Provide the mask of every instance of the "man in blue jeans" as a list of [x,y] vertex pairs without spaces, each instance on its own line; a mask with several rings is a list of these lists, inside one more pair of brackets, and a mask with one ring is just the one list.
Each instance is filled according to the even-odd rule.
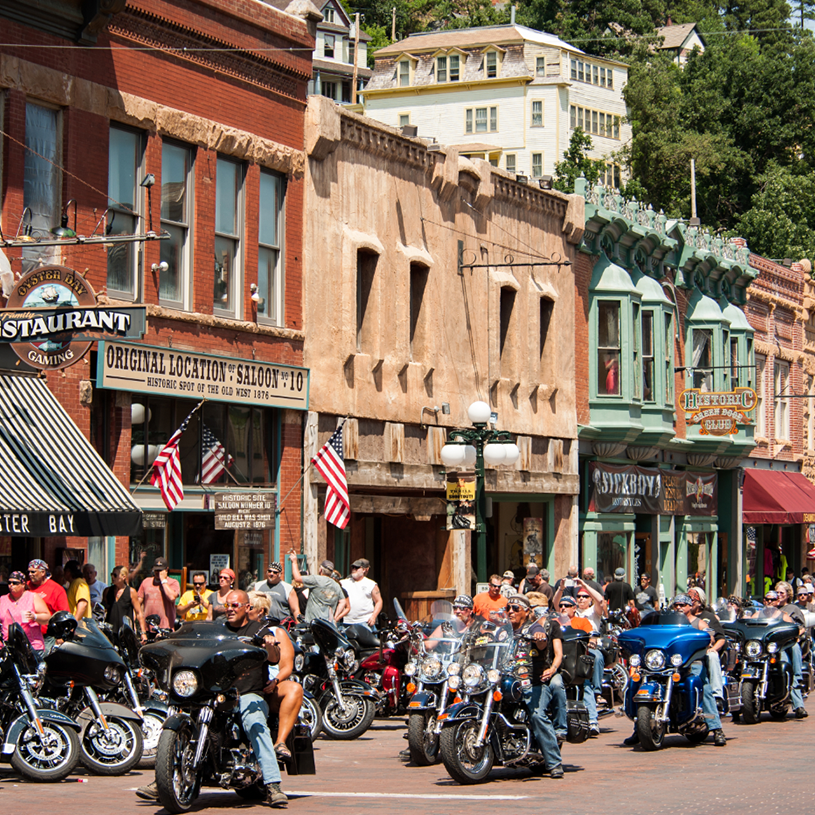
[[556,621],[531,620],[531,606],[527,596],[516,594],[507,598],[506,610],[515,635],[515,672],[522,686],[525,704],[530,714],[532,730],[544,759],[544,770],[553,779],[563,778],[560,748],[547,708],[550,701],[548,682],[556,674],[562,659],[562,636],[559,625]]
[[[281,777],[277,759],[267,721],[269,709],[263,694],[269,684],[266,664],[257,666],[243,676],[235,686],[240,693],[239,706],[243,728],[251,744],[262,773],[267,792],[266,801],[273,808],[287,807],[288,799],[280,787]],[[226,621],[225,631],[241,637],[253,638],[261,634],[269,663],[276,664],[279,660],[279,647],[272,633],[264,633],[265,623],[248,619],[249,599],[245,591],[235,590],[225,597]],[[154,783],[137,790],[137,796],[146,800],[155,800],[159,797]]]

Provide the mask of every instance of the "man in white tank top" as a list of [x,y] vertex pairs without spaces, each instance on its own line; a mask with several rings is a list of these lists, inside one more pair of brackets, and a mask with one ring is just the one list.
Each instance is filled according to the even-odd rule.
[[350,609],[342,621],[346,624],[361,624],[370,628],[375,625],[378,616],[383,606],[383,601],[377,583],[367,577],[370,567],[370,562],[362,557],[351,564],[351,576],[341,581],[341,585],[347,591]]

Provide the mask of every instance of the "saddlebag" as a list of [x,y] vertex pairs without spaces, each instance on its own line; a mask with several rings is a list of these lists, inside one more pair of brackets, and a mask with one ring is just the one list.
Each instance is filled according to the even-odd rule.
[[568,685],[582,685],[585,680],[591,678],[594,665],[594,656],[588,653],[588,636],[585,640],[573,639],[563,639],[563,657],[561,667],[564,683]]
[[288,776],[301,775],[311,775],[316,774],[313,746],[308,728],[301,724],[296,724],[286,741],[286,745],[292,754],[292,760],[285,762]]
[[567,741],[570,743],[582,743],[588,739],[590,728],[588,711],[583,701],[567,700]]

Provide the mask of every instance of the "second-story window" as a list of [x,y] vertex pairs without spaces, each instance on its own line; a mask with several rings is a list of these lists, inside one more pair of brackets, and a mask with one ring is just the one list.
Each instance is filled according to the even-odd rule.
[[546,76],[546,62],[545,57],[538,56],[536,59],[536,76],[541,77]]
[[697,388],[704,392],[709,392],[713,390],[713,380],[714,376],[713,365],[713,351],[712,347],[713,337],[712,329],[694,328],[692,334],[693,339],[692,376],[693,388]]
[[758,437],[766,437],[766,356],[758,354],[755,355],[756,365],[755,387],[756,393],[755,422],[755,435]]
[[283,178],[263,169],[260,176],[258,271],[258,291],[257,312],[259,321],[282,325],[284,321],[282,305],[283,279],[283,259],[281,250],[284,204]]
[[506,165],[506,169],[508,172],[515,173],[516,171],[516,154],[507,154],[505,158]]
[[[106,230],[109,235],[134,234],[138,231],[137,226],[139,170],[142,152],[141,139],[138,133],[112,125],[109,132],[108,203],[109,211]],[[124,243],[107,246],[107,293],[119,298],[135,299],[137,295],[137,271],[138,245]]]
[[775,357],[774,362],[774,403],[775,425],[775,439],[780,440],[790,440],[789,385],[790,364]]
[[216,165],[216,201],[214,285],[213,308],[235,314],[240,287],[239,283],[241,219],[240,192],[242,185],[242,174],[240,165],[236,162],[218,157]]
[[637,302],[632,305],[632,317],[633,337],[632,356],[634,380],[633,398],[638,399],[642,398],[642,377],[641,343],[640,306]]
[[497,78],[497,53],[493,51],[486,53],[485,66],[486,78]]
[[597,373],[598,377],[597,386],[598,395],[611,395],[616,396],[620,394],[620,356],[621,352],[620,333],[620,304],[616,301],[600,301],[598,305],[598,329],[597,340],[598,356]]
[[159,289],[160,300],[168,305],[180,308],[185,307],[191,262],[191,243],[190,228],[192,221],[192,155],[190,150],[179,145],[165,142],[162,147],[161,206],[161,227],[170,234],[170,239],[161,241],[161,260],[169,265],[167,271],[161,273]]
[[324,57],[326,58],[333,59],[335,54],[335,35],[324,34]]
[[540,178],[543,174],[543,153],[532,153],[532,178]]
[[442,83],[447,82],[448,77],[447,68],[447,56],[439,56],[436,60],[436,79],[438,83]]
[[531,125],[534,127],[539,127],[543,125],[543,104],[542,100],[532,101],[532,108]]
[[335,21],[335,10],[332,6],[328,5],[323,10],[324,22],[333,24]]
[[456,82],[460,80],[460,56],[455,54],[449,56],[449,81]]
[[399,63],[399,87],[406,87],[410,85],[410,64],[409,60],[401,60]]
[[655,402],[654,385],[654,311],[645,309],[642,313],[642,342],[641,346],[642,362],[642,397],[644,402]]
[[664,313],[664,319],[665,333],[664,338],[665,342],[663,363],[665,372],[665,406],[672,406],[674,402],[674,384],[675,378],[673,349],[674,345],[673,322],[673,315],[669,313]]

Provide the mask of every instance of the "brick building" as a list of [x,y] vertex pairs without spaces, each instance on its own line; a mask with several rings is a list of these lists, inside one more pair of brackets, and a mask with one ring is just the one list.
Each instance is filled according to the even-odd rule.
[[[302,252],[305,107],[318,10],[307,2],[295,3],[291,13],[274,2],[201,0],[82,3],[78,0],[45,10],[2,5],[4,44],[0,53],[0,121],[2,125],[2,228],[5,239],[27,233],[42,239],[61,218],[80,235],[165,233],[167,239],[103,245],[26,246],[5,249],[15,277],[42,264],[61,264],[83,273],[102,304],[145,305],[148,328],[142,339],[124,344],[113,339],[98,344],[76,365],[44,374],[51,390],[146,514],[144,530],[135,537],[0,537],[0,564],[17,568],[37,554],[53,563],[75,552],[94,561],[101,578],[115,564],[166,554],[172,568],[208,569],[228,561],[245,582],[284,548],[300,546],[302,415],[308,404],[308,373],[303,367]],[[215,529],[213,507],[220,492],[286,497],[273,530]],[[208,399],[191,420],[179,444],[185,498],[170,514],[146,475],[153,458],[203,396]],[[201,483],[206,451],[220,441],[232,463],[210,483]],[[161,359],[158,378],[136,361]],[[6,364],[18,373],[23,367],[5,352]]]

